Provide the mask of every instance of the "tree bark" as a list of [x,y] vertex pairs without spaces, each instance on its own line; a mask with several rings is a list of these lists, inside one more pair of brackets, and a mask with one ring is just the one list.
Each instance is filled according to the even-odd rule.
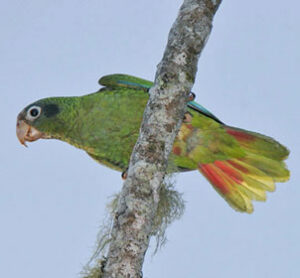
[[122,277],[138,278],[142,276],[142,266],[149,243],[153,220],[159,200],[159,190],[167,168],[168,157],[172,148],[173,142],[181,125],[184,114],[189,93],[193,85],[196,73],[199,56],[207,41],[212,28],[212,20],[222,0],[185,0],[181,7],[177,18],[170,31],[167,46],[162,60],[158,66],[154,86],[149,90],[150,97],[144,114],[139,137],[132,154],[127,177],[122,189],[112,231],[112,240],[110,245],[104,270],[103,277],[117,278]]

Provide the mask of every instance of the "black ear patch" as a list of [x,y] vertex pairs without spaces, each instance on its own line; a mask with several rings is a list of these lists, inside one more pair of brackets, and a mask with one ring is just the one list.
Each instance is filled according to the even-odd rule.
[[59,113],[59,107],[55,104],[48,104],[43,107],[43,112],[45,116],[49,118],[50,117],[52,117]]

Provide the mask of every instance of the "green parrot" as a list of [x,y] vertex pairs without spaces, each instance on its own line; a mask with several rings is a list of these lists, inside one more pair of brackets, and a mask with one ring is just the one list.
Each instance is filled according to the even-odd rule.
[[[126,170],[129,164],[130,156],[138,136],[143,114],[148,98],[148,92],[153,83],[144,79],[122,74],[115,74],[101,77],[99,84],[105,86],[95,93],[82,96],[68,97],[52,97],[39,100],[25,107],[19,114],[17,118],[17,136],[21,143],[26,145],[26,141],[34,141],[40,138],[61,140],[86,151],[96,161],[113,169],[123,172],[122,176],[126,179]],[[193,100],[193,95],[191,94],[181,128],[174,142],[173,148],[169,158],[169,172],[176,172],[198,170],[203,174],[221,196],[237,211],[251,213],[253,209],[252,200],[266,201],[266,191],[275,191],[275,182],[286,182],[289,178],[289,173],[283,161],[287,158],[289,153],[288,149],[273,139],[261,134],[229,126],[220,121],[217,117]]]

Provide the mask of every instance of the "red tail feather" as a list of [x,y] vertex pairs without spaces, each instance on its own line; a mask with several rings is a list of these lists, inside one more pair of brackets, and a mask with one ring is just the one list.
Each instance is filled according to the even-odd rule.
[[227,162],[233,166],[235,168],[246,174],[249,173],[248,169],[237,163],[233,161],[229,160]]
[[199,168],[200,170],[207,179],[219,190],[224,194],[227,194],[229,191],[228,185],[224,179],[224,178],[219,175],[215,170],[213,164],[199,164]]
[[235,139],[239,141],[240,142],[245,142],[254,141],[256,137],[248,133],[244,132],[241,130],[234,129],[229,127],[225,127],[226,132],[231,135],[235,137]]
[[227,165],[225,161],[215,161],[214,164],[221,170],[237,183],[240,184],[243,182],[243,178],[242,178],[241,174],[240,174],[233,168],[228,165]]

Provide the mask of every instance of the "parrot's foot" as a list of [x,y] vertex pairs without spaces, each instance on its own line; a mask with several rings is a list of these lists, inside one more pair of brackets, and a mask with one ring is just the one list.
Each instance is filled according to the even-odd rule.
[[191,92],[190,91],[188,98],[189,101],[193,101],[196,97],[195,93]]
[[123,180],[126,180],[128,173],[128,167],[126,170],[122,172],[121,176]]
[[184,115],[183,122],[186,123],[190,123],[192,120],[192,114],[188,112],[187,111]]

